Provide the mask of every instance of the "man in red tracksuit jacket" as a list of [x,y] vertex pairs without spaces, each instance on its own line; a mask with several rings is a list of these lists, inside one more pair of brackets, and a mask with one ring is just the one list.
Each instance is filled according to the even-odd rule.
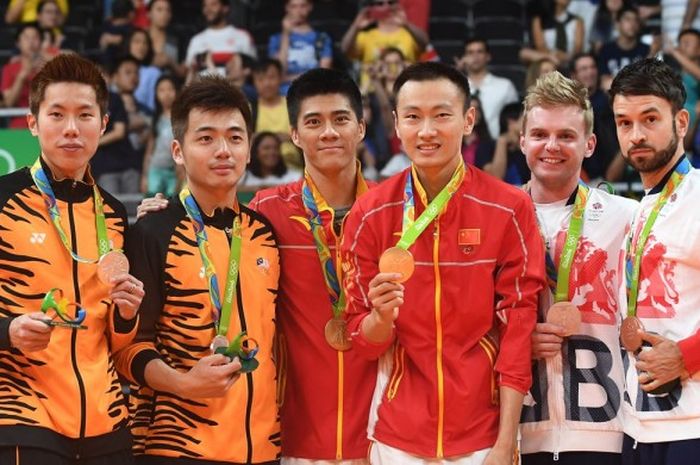
[[[512,463],[522,400],[530,385],[530,336],[536,321],[537,295],[544,285],[543,249],[531,201],[526,193],[463,163],[460,151],[462,136],[471,133],[475,111],[469,107],[469,85],[463,74],[441,63],[420,63],[405,69],[394,86],[396,97],[396,130],[413,165],[357,200],[347,220],[342,245],[350,331],[354,350],[380,360],[378,378],[370,416],[371,464],[420,464],[431,458],[431,463],[507,465]],[[379,265],[381,255],[391,248],[404,250],[400,267]],[[408,261],[416,268],[411,277],[401,284],[411,271]]]

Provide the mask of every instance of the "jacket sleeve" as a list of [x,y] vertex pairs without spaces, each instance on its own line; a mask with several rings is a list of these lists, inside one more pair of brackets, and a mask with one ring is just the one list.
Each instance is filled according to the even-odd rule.
[[700,370],[700,332],[696,332],[695,334],[678,342],[679,347],[681,351],[685,367],[691,376]]
[[531,334],[535,327],[537,316],[538,293],[545,286],[544,249],[537,226],[534,207],[528,197],[523,196],[513,211],[509,227],[504,228],[502,245],[499,257],[498,269],[495,278],[496,310],[501,322],[499,340],[500,346],[495,368],[498,374],[499,386],[508,386],[522,393],[526,393],[531,386]]
[[367,340],[360,330],[362,321],[372,310],[367,294],[370,280],[378,273],[378,259],[381,253],[377,244],[377,237],[373,231],[359,202],[356,202],[349,213],[345,224],[341,248],[344,290],[346,295],[346,318],[348,325],[348,331],[352,339],[353,348],[362,356],[371,360],[377,359],[392,345],[395,334],[383,343],[377,344]]
[[[141,221],[129,230],[125,250],[130,262],[131,272],[134,276],[143,282],[145,294],[139,310],[140,324],[135,337],[131,343],[115,353],[115,361],[117,369],[120,373],[131,381],[141,385],[146,385],[144,374],[147,363],[152,360],[161,357],[155,346],[156,334],[156,323],[161,313],[165,298],[165,287],[163,273],[163,264],[165,259],[161,246],[156,239],[155,234],[145,228],[145,222]],[[160,230],[158,234],[167,234],[167,232]]]

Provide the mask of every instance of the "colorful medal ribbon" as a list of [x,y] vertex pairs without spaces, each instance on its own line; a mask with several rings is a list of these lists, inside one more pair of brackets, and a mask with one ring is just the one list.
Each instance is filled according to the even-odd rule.
[[[565,241],[562,252],[560,256],[559,267],[556,276],[556,280],[555,303],[569,300],[569,280],[571,268],[582,232],[584,220],[584,214],[590,188],[581,181],[579,181],[576,197]],[[546,253],[546,257],[549,258],[549,253]]]
[[217,334],[226,337],[231,314],[232,305],[237,293],[237,285],[242,241],[241,232],[240,215],[236,215],[233,220],[228,270],[223,305],[220,299],[218,280],[215,268],[209,254],[209,244],[202,216],[194,198],[187,187],[184,187],[179,194],[179,198],[188,216],[192,221],[200,254],[204,267],[209,289],[210,300],[214,308],[212,312],[216,325]]
[[39,190],[42,196],[53,224],[65,248],[70,254],[73,260],[82,263],[97,263],[101,257],[110,251],[110,246],[107,234],[106,222],[104,212],[103,202],[98,190],[97,186],[93,183],[93,191],[98,253],[98,258],[94,259],[89,259],[81,257],[74,253],[71,245],[60,221],[60,213],[57,204],[55,195],[51,187],[49,179],[41,165],[40,160],[38,158],[29,170],[36,186]]
[[308,173],[305,173],[304,182],[302,188],[302,199],[307,215],[319,258],[332,307],[333,315],[338,318],[342,313],[345,307],[346,298],[340,283],[341,270],[339,258],[334,265],[325,230],[322,223],[318,206],[323,200],[316,197],[315,193],[317,191],[313,182]]
[[430,223],[444,208],[453,195],[457,190],[464,177],[465,169],[464,162],[460,159],[459,164],[448,183],[429,204],[420,216],[414,222],[415,212],[415,203],[412,177],[415,172],[408,173],[404,191],[404,205],[402,229],[402,235],[395,247],[406,250],[411,246]]
[[631,251],[631,244],[635,228],[632,228],[628,237],[626,247],[626,263],[625,270],[627,285],[628,306],[627,311],[627,316],[632,317],[636,316],[638,291],[642,257],[645,245],[654,224],[660,212],[683,179],[690,172],[690,163],[685,156],[677,166],[661,192],[647,219],[641,232],[635,244],[634,252]]

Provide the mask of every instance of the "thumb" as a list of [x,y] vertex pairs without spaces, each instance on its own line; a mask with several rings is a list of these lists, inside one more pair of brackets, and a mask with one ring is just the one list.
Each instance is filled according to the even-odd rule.
[[641,336],[642,340],[651,343],[649,344],[655,345],[665,340],[665,338],[664,337],[657,334],[639,330],[638,334]]

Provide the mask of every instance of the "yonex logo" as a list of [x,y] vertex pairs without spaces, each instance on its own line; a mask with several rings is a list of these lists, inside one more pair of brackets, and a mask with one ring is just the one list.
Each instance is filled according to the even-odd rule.
[[31,233],[30,242],[30,243],[35,244],[43,244],[46,238],[46,233],[39,233],[33,232],[35,233]]

